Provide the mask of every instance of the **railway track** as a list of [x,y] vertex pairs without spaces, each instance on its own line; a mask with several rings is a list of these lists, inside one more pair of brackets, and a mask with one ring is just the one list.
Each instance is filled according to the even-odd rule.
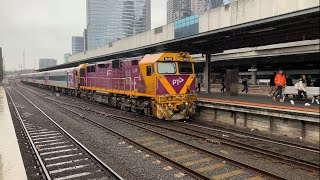
[[[188,126],[191,128],[199,128],[204,130],[208,130],[225,134],[236,136],[243,138],[252,139],[265,142],[288,147],[316,153],[320,153],[320,149],[316,147],[303,145],[298,143],[290,142],[272,138],[259,135],[245,132],[238,130],[225,128],[219,126],[215,128],[214,127],[210,127],[204,126],[196,122],[189,122],[185,123],[179,122],[175,122],[175,123],[179,124],[177,123],[183,124],[183,126]],[[96,106],[96,108],[98,108],[102,110],[108,110],[112,109],[112,111],[117,112],[123,113],[125,111],[117,109],[113,107],[108,107],[104,105]],[[132,114],[139,119],[148,120],[145,116],[141,116],[136,114]],[[83,104],[83,102],[79,103],[77,100],[73,99],[72,100],[75,104],[79,105]],[[99,105],[90,101],[89,101],[84,102],[93,105]],[[66,98],[61,96],[60,98],[64,99],[65,100],[70,101],[70,98],[66,99]]]
[[[138,116],[141,118],[126,118],[122,116],[117,116],[112,114],[105,113],[105,111],[110,112],[110,108],[102,106],[98,106],[102,111],[95,110],[90,108],[84,107],[81,101],[82,105],[78,104],[63,103],[58,101],[46,98],[60,107],[68,111],[71,109],[67,107],[79,108],[82,110],[91,112],[106,116],[114,119],[148,131],[150,131],[150,128],[157,128],[159,129],[152,132],[159,135],[163,135],[167,138],[172,138],[165,135],[167,133],[159,133],[159,131],[164,130],[177,133],[196,138],[210,142],[223,144],[227,146],[255,153],[260,154],[267,157],[291,164],[304,169],[315,171],[319,172],[319,164],[317,163],[307,161],[297,158],[289,156],[253,146],[247,145],[236,141],[231,139],[226,138],[210,133],[203,132],[203,129],[211,130],[220,132],[231,135],[258,140],[269,143],[273,143],[279,145],[286,146],[292,148],[296,148],[301,150],[308,151],[319,154],[319,150],[315,148],[311,147],[307,147],[288,142],[288,143],[280,141],[273,141],[269,138],[265,138],[257,136],[251,136],[251,134],[243,134],[236,132],[232,132],[224,130],[204,127],[195,124],[185,123],[168,123],[170,124],[161,123],[161,125],[155,124],[151,121],[143,121],[147,119],[145,116]],[[111,112],[118,111],[124,113],[123,111],[112,108]],[[264,172],[256,169],[252,170],[264,174]],[[94,105],[98,104],[87,102],[89,104]],[[77,112],[73,111],[72,114],[77,114]],[[245,167],[249,169],[251,167]],[[279,178],[278,176],[273,178]],[[236,164],[238,162],[233,162]]]
[[[65,104],[51,99],[46,99],[53,103],[56,106],[71,114],[72,116],[76,116],[94,125],[122,138],[123,140],[160,158],[172,164],[177,168],[185,172],[196,179],[206,179],[228,177],[240,175],[241,179],[261,179],[265,177],[277,179],[283,179],[283,178],[254,167],[229,159],[218,154],[214,153],[177,139],[170,137],[170,135],[146,128],[143,124],[139,125],[133,119],[114,115],[96,111],[92,111],[104,116],[130,125],[150,133],[152,137],[134,139],[126,137],[115,130],[103,124],[82,115],[74,109],[88,110],[88,108],[78,106],[78,105]],[[165,151],[174,146],[176,147],[171,151],[180,151],[182,150],[187,151],[184,155],[172,157],[167,155],[171,152]],[[222,168],[232,170],[228,173],[216,174],[217,172],[213,171],[213,174],[208,174],[207,171]],[[196,155],[198,160],[183,163],[181,160],[192,157]],[[201,169],[192,167],[193,164],[208,163],[208,165]],[[166,142],[159,147],[153,147],[152,144],[156,141],[164,141]],[[33,93],[34,95],[41,96]]]
[[[76,139],[73,137],[51,118],[25,96],[15,89],[11,87],[10,89],[6,88],[6,91],[19,121],[33,150],[38,162],[39,162],[41,171],[43,174],[43,178],[49,180],[54,179],[58,180],[71,179],[113,179],[122,180],[122,178],[107,165],[97,157]],[[23,102],[18,104],[17,103],[12,96],[11,90],[16,92],[19,97]]]

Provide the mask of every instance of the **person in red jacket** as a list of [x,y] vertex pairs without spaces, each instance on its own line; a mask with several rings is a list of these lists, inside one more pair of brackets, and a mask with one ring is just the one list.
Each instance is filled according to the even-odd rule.
[[280,98],[280,102],[284,102],[282,95],[282,92],[283,88],[286,84],[286,78],[284,74],[283,75],[283,70],[279,70],[278,74],[275,76],[275,80],[274,81],[276,85],[277,92],[275,96],[273,98],[274,101],[276,101],[276,97],[279,96]]

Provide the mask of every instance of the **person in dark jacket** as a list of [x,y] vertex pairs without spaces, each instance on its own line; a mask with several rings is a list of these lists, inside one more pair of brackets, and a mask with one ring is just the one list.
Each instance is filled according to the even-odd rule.
[[310,76],[307,76],[306,80],[307,82],[307,86],[310,87],[312,82],[311,79],[311,75],[309,75]]
[[[319,77],[313,82],[313,86],[316,87],[320,87],[320,77]],[[320,104],[320,100],[319,102],[320,96],[318,96],[314,98],[317,104]]]
[[319,77],[313,82],[313,86],[316,87],[320,87],[320,77]]
[[[290,75],[287,74],[286,77],[286,86],[294,86],[293,82],[290,76]],[[288,96],[290,95],[286,94],[286,98],[290,97]],[[293,95],[293,98],[295,98],[295,95]],[[291,100],[290,102],[293,104]]]
[[292,79],[291,79],[290,75],[286,75],[286,86],[294,86]]
[[248,87],[249,89],[248,84],[248,80],[245,76],[243,79],[242,77],[242,81],[243,87],[242,92],[246,91],[244,92],[248,93]]
[[276,91],[276,85],[274,81],[275,79],[276,73],[275,71],[270,79],[270,84],[269,82],[270,86],[270,91],[268,95],[270,97],[274,96]]

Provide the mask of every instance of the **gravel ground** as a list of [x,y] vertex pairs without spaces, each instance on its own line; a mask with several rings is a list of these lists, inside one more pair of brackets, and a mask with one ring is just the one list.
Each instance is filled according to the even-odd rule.
[[[47,114],[84,145],[92,152],[107,164],[125,179],[177,179],[175,178],[184,179],[194,179],[187,175],[175,168],[174,168],[172,164],[165,162],[125,142],[118,137],[111,134],[88,123],[77,117],[75,117],[49,103],[45,102],[32,94],[17,87],[17,89],[21,92],[38,106]],[[104,120],[108,120],[100,116],[100,119]]]
[[[301,170],[300,168],[287,166],[281,162],[271,161],[262,157],[258,155],[240,151],[227,147],[217,144],[212,144],[207,142],[203,142],[191,137],[186,137],[176,133],[167,132],[171,137],[175,137],[180,140],[183,140],[197,146],[219,154],[223,156],[244,162],[249,165],[263,169],[267,169],[275,174],[279,174],[289,179],[318,179],[318,177],[314,175],[314,173]],[[73,109],[78,111],[95,120],[95,121],[102,122],[120,132],[121,131],[128,136],[134,136],[131,138],[138,138],[135,134],[139,134],[140,138],[150,136],[150,134],[144,134],[143,131],[139,130],[135,127],[131,127],[127,124],[112,120],[104,118],[98,115],[90,113],[84,112],[78,109]],[[161,132],[165,132],[164,130],[155,128],[150,126],[148,128]],[[75,120],[73,117],[74,124],[79,123],[79,120]],[[123,115],[130,116],[132,113],[123,113]],[[93,141],[95,140],[89,139],[87,141]],[[99,143],[105,143],[103,140]],[[66,123],[66,121],[62,121],[62,123]],[[80,124],[83,126],[84,122]],[[83,101],[80,98],[79,101]],[[47,104],[43,105],[51,106]],[[44,109],[50,109],[49,107]],[[89,131],[92,130],[92,126]],[[160,121],[156,123],[161,123]],[[133,131],[138,131],[134,133]],[[127,153],[126,151],[122,153]],[[238,177],[234,176],[233,178]],[[100,137],[102,133],[101,131]],[[37,100],[37,98],[34,99]],[[90,125],[87,126],[90,127]],[[130,129],[130,131],[127,130]]]
[[279,140],[286,142],[293,143],[301,145],[308,147],[312,147],[320,149],[320,141],[318,144],[314,144],[306,141],[302,139],[296,138],[290,138],[286,136],[279,136],[271,133],[260,131],[256,129],[253,130],[248,128],[244,128],[236,127],[230,125],[224,124],[220,124],[219,122],[211,123],[213,122],[208,123],[204,122],[200,122],[194,121],[196,122],[190,122],[191,124],[195,124],[197,125],[210,127],[215,128],[219,128],[227,130],[234,131],[238,132],[239,131],[254,135],[257,135],[263,137],[271,138]]
[[37,162],[35,155],[34,157],[33,151],[25,133],[20,123],[18,118],[15,115],[14,107],[12,105],[11,101],[7,98],[9,102],[9,107],[12,117],[13,124],[15,129],[19,146],[23,161],[27,176],[28,179],[37,180],[42,180],[43,178],[41,172],[41,170],[37,167],[39,167],[38,160]]
[[[72,176],[76,177],[81,174],[87,174],[82,177],[78,177],[78,179],[88,179],[92,178],[107,179],[115,179],[111,176],[108,176],[110,172],[104,172],[100,170],[104,169],[94,161],[87,157],[85,152],[72,140],[63,134],[58,128],[33,106],[13,89],[9,87],[8,89],[14,101],[28,131],[40,155],[42,160],[46,166],[52,179]],[[53,141],[57,142],[64,143],[62,147],[55,145],[53,146],[46,141]],[[59,158],[62,156],[68,155],[72,154],[75,155],[70,157],[64,158]],[[70,161],[74,161],[70,163],[64,163]],[[54,165],[58,163],[61,165]],[[67,170],[69,168],[73,169]]]

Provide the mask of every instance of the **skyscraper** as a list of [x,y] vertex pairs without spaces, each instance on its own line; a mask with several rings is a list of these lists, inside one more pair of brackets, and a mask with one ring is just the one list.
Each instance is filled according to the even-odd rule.
[[134,35],[151,29],[151,0],[87,0],[87,37],[88,49],[92,49],[126,37]]
[[191,0],[191,11],[196,14],[200,14],[204,12],[208,9],[208,0]]
[[72,37],[72,54],[74,54],[79,53],[84,51],[84,39],[83,37],[73,36]]
[[84,49],[82,50],[87,51],[88,49],[88,40],[87,33],[87,29],[84,29],[83,34],[83,45]]
[[[224,0],[191,0],[191,9],[194,14],[200,14],[208,10],[216,8],[221,6],[224,5]],[[233,0],[229,0],[227,1],[231,1]]]
[[188,17],[192,15],[191,6],[191,0],[168,0],[167,3],[167,23],[170,23],[175,21],[178,20]]
[[[208,0],[208,9],[213,9],[224,5],[224,0]],[[231,1],[233,0],[228,0]]]

